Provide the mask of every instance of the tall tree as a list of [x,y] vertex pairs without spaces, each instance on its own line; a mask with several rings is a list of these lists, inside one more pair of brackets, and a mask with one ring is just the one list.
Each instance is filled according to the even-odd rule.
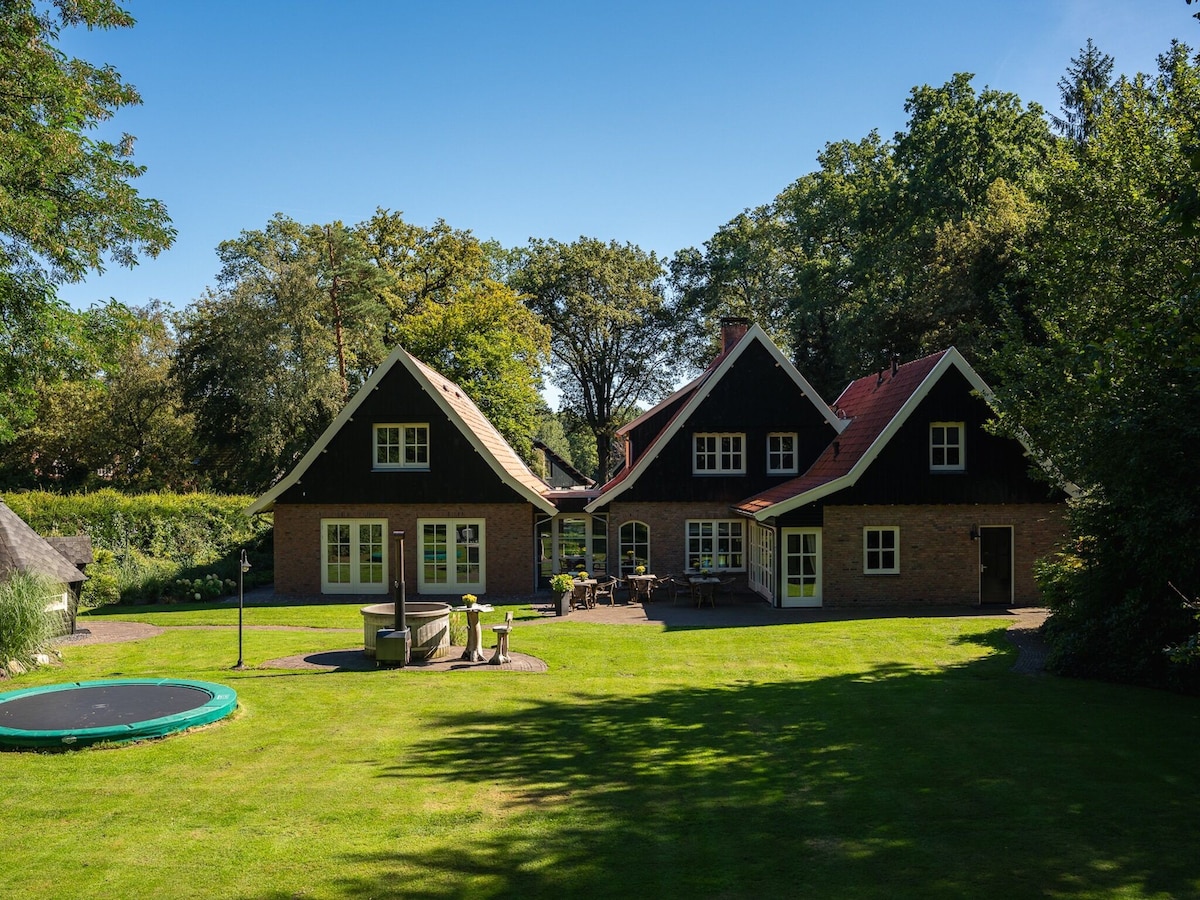
[[796,180],[767,205],[737,216],[699,251],[681,251],[672,264],[673,283],[684,304],[705,317],[740,311],[777,331],[788,330],[784,340],[801,370],[824,392],[836,393],[849,379],[898,355],[906,359],[953,343],[973,357],[989,349],[1010,305],[1005,298],[1024,289],[1017,246],[1025,232],[1017,219],[1034,221],[1038,214],[1031,195],[1054,141],[1038,105],[1023,105],[1015,95],[986,88],[976,92],[969,74],[958,74],[943,85],[914,87],[905,104],[908,126],[886,142],[874,131],[862,140],[829,143],[818,157],[819,169]]
[[677,310],[664,299],[664,266],[653,252],[647,253],[634,245],[583,237],[571,244],[535,239],[519,254],[508,282],[526,296],[529,307],[551,328],[551,376],[562,393],[562,407],[584,420],[596,446],[598,479],[605,480],[612,467],[612,443],[623,416],[640,401],[654,400],[668,392],[681,363],[678,351],[679,334]]
[[217,249],[223,264],[216,289],[189,306],[180,320],[181,343],[174,368],[187,406],[194,414],[202,453],[218,485],[245,492],[259,491],[289,469],[397,342],[459,383],[514,445],[528,452],[539,400],[541,360],[547,345],[546,329],[521,303],[516,293],[494,277],[493,253],[468,232],[455,231],[439,221],[431,230],[405,222],[399,214],[379,209],[371,220],[355,225],[304,225],[277,214],[264,229],[247,231]]
[[1016,333],[1004,349],[999,389],[1006,411],[1003,426],[1026,433],[1084,493],[1073,508],[1074,552],[1044,574],[1053,614],[1048,626],[1054,667],[1064,672],[1200,689],[1200,669],[1174,670],[1163,648],[1184,638],[1192,624],[1172,585],[1192,596],[1200,595],[1200,481],[1194,476],[1194,450],[1200,440],[1200,291],[1194,275],[1200,258],[1200,239],[1167,211],[1169,201],[1198,177],[1186,163],[1187,150],[1200,139],[1200,71],[1187,46],[1177,43],[1159,59],[1158,75],[1122,78],[1105,94],[1086,143],[1063,142],[1047,179],[1046,218],[1028,260],[1035,286],[1029,311],[1040,331],[1036,342]]
[[141,103],[139,95],[114,69],[67,56],[56,45],[62,28],[81,25],[92,28],[132,27],[133,17],[111,0],[55,0],[52,10],[32,0],[5,0],[0,18],[0,206],[0,374],[7,390],[0,396],[0,440],[11,439],[13,423],[29,416],[35,382],[52,376],[79,348],[71,335],[72,317],[56,297],[55,288],[61,283],[80,280],[90,271],[102,271],[107,258],[127,267],[170,246],[175,234],[162,203],[141,197],[131,184],[145,169],[132,161],[133,139],[128,133],[116,142],[95,139],[90,132],[121,108]]
[[1101,52],[1090,37],[1086,45],[1070,62],[1066,73],[1058,82],[1061,100],[1061,116],[1051,115],[1050,120],[1058,133],[1077,144],[1084,144],[1093,136],[1111,84],[1114,61],[1112,57]]
[[9,487],[86,488],[101,484],[133,490],[190,489],[197,486],[190,419],[180,413],[178,392],[168,376],[175,347],[174,336],[162,305],[155,302],[144,308],[130,308],[113,301],[79,314],[80,325],[97,356],[96,370],[40,380],[35,384],[36,416],[32,422],[18,428],[14,439],[0,450],[0,477]]

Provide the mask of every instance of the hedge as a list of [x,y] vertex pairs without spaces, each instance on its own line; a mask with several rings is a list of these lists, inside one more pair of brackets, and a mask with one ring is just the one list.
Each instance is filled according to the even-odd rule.
[[108,489],[71,495],[37,491],[5,494],[5,502],[38,533],[47,536],[85,533],[91,538],[96,561],[88,570],[89,581],[84,583],[84,605],[101,605],[119,595],[122,601],[144,601],[186,597],[181,583],[211,575],[222,581],[236,580],[239,551],[246,548],[253,567],[245,579],[248,586],[271,582],[273,574],[272,533],[270,519],[248,518],[243,511],[255,498],[235,495],[161,493],[129,495]]

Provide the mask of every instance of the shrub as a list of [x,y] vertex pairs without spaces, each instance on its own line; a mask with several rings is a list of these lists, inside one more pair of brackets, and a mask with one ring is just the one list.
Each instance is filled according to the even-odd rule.
[[93,561],[87,568],[87,580],[83,583],[80,599],[80,607],[87,609],[93,609],[119,602],[121,598],[118,567],[115,555],[109,549],[98,548],[93,551]]
[[[272,531],[269,520],[247,518],[243,511],[253,498],[242,496],[164,493],[129,495],[106,489],[85,494],[63,495],[43,491],[9,494],[5,498],[9,506],[39,533],[44,535],[85,533],[90,536],[98,566],[88,567],[89,580],[96,575],[99,583],[91,590],[85,581],[83,604],[91,608],[111,601],[114,578],[122,602],[154,602],[164,598],[186,599],[176,583],[180,580],[209,582],[208,575],[224,583],[236,580],[241,549],[246,548],[253,567],[244,580],[248,588],[273,581]],[[189,601],[197,591],[204,597],[218,596],[222,590],[206,584],[185,594]],[[108,551],[112,559],[100,560],[101,551]]]
[[52,638],[62,631],[61,613],[47,610],[47,605],[63,589],[44,578],[23,573],[14,573],[0,585],[0,666],[14,659],[26,666],[34,665],[34,656],[46,650]]

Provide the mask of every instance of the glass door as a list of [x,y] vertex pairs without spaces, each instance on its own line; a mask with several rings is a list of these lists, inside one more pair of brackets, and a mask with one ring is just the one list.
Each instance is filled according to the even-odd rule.
[[782,529],[784,564],[783,589],[780,599],[782,607],[818,607],[822,606],[821,583],[821,529]]

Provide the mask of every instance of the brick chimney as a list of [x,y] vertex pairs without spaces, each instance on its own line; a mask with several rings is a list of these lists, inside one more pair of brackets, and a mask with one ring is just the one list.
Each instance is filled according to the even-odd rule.
[[750,320],[742,317],[722,317],[720,321],[722,344],[721,350],[723,354],[729,352],[747,332],[750,325]]

